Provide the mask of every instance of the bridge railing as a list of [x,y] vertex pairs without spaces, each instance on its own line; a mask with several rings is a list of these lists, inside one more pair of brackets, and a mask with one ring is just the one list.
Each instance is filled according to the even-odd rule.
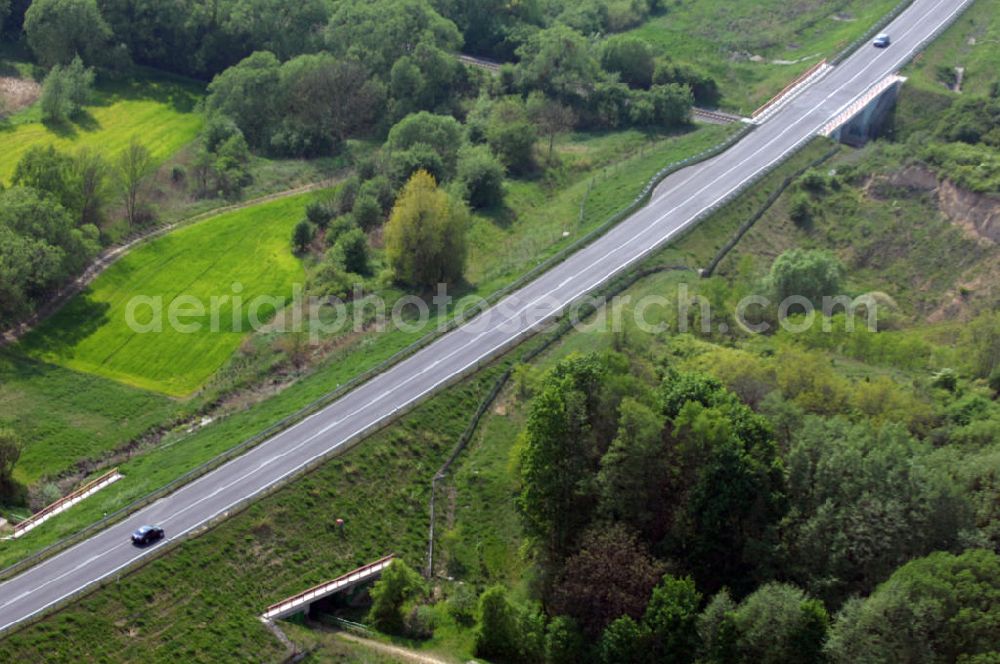
[[367,564],[332,580],[321,583],[269,606],[261,617],[271,619],[316,599],[320,599],[328,594],[348,585],[362,581],[383,571],[394,558],[394,553]]
[[807,80],[820,69],[827,64],[827,60],[823,59],[813,65],[790,82],[777,94],[752,113],[751,118],[755,120],[772,108],[781,101],[792,91],[801,84]]
[[65,510],[100,489],[121,477],[118,472],[118,468],[113,468],[112,470],[86,484],[33,514],[29,517],[13,526],[14,530],[13,537],[18,538],[53,515]]

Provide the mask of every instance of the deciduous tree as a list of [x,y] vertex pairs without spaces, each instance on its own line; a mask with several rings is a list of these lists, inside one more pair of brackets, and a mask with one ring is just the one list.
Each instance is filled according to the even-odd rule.
[[825,653],[833,664],[849,664],[899,661],[929,663],[946,662],[990,662],[1000,660],[1000,643],[997,639],[997,626],[1000,622],[1000,558],[993,551],[969,550],[960,555],[938,552],[911,562],[900,568],[868,598],[852,600],[842,608],[831,630]]
[[652,83],[655,63],[652,50],[646,42],[640,38],[628,35],[616,35],[608,39],[602,46],[600,55],[602,68],[608,72],[618,74],[623,82],[631,87],[644,89],[649,88]]
[[271,52],[256,52],[214,78],[208,88],[209,95],[206,101],[206,109],[211,113],[218,113],[231,119],[240,129],[251,146],[260,149],[268,148],[271,133],[277,121],[279,109],[280,72],[281,66],[277,58]]
[[663,573],[663,566],[651,556],[635,534],[620,524],[594,526],[585,533],[578,552],[567,559],[562,573],[553,590],[552,607],[557,613],[571,616],[579,623],[585,634],[595,639],[614,619],[624,616],[640,619],[650,597],[650,593]]
[[139,219],[139,213],[143,188],[145,181],[155,170],[155,164],[148,149],[139,141],[138,137],[133,136],[128,145],[117,157],[115,172],[116,178],[123,201],[129,226],[134,228]]
[[79,56],[89,63],[98,63],[111,37],[111,30],[105,21],[95,0],[33,0],[25,15],[24,28],[28,43],[43,65],[68,64],[75,56]]
[[418,171],[406,185],[398,198],[384,232],[387,260],[397,280],[402,283],[421,288],[427,288],[439,283],[455,283],[463,277],[466,252],[466,233],[468,225],[468,214],[462,205],[452,200],[447,193],[439,189],[433,177],[423,171]]
[[401,634],[404,629],[403,606],[407,601],[423,591],[424,586],[421,577],[401,559],[396,559],[383,571],[380,578],[371,589],[372,606],[369,612],[369,619],[375,628],[383,632],[393,634]]
[[643,623],[650,632],[653,649],[656,655],[656,660],[664,664],[688,664],[695,661],[700,645],[700,641],[697,629],[698,611],[701,601],[701,595],[690,578],[679,579],[667,574],[654,588],[643,618]]
[[843,420],[809,417],[799,431],[787,456],[789,511],[782,523],[785,575],[823,599],[836,605],[852,594],[868,594],[906,560],[956,545],[962,528],[970,525],[969,508],[949,479],[929,466],[926,449],[899,426],[887,426],[875,431],[868,425],[855,425]]
[[392,151],[405,151],[421,144],[429,146],[440,156],[445,168],[445,176],[450,177],[455,171],[458,153],[464,142],[463,128],[452,116],[436,115],[424,111],[409,115],[391,128],[386,145]]

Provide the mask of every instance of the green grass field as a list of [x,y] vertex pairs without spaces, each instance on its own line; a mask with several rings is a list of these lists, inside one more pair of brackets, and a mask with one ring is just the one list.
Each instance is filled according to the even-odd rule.
[[[314,194],[305,194],[231,212],[178,230],[139,247],[114,264],[88,288],[26,337],[19,346],[29,355],[77,370],[115,379],[127,384],[180,397],[197,390],[233,353],[249,330],[250,306],[242,307],[234,325],[233,298],[237,293],[248,306],[258,296],[290,297],[294,284],[305,277],[300,261],[291,253],[289,241],[293,227],[302,217],[304,207]],[[161,299],[162,332],[137,333],[128,323],[129,302],[138,297]],[[180,318],[181,322],[201,325],[200,331],[189,334],[167,322],[171,304],[180,295],[197,298],[204,306],[204,315]],[[135,308],[133,319],[142,324],[153,324],[152,306]],[[211,297],[218,297],[218,332],[212,332]],[[260,318],[267,319],[274,306],[262,306]]]
[[31,483],[46,475],[56,474],[83,460],[91,459],[128,442],[133,437],[169,418],[177,405],[167,397],[131,388],[116,382],[33,360],[14,352],[3,349],[0,353],[0,426],[16,430],[24,443],[23,452],[14,470],[14,478],[21,483]]
[[747,115],[778,92],[794,77],[822,58],[832,56],[861,36],[896,4],[898,0],[837,0],[826,2],[811,0],[762,0],[755,2],[734,2],[730,0],[689,0],[665,4],[665,11],[629,32],[648,41],[657,54],[669,56],[676,62],[694,65],[716,79],[723,97],[722,106]]
[[202,92],[200,86],[153,75],[142,80],[100,84],[92,104],[86,107],[84,115],[65,125],[54,125],[41,122],[40,110],[37,104],[0,122],[0,183],[8,183],[18,161],[25,152],[35,146],[53,145],[62,150],[73,150],[88,146],[110,158],[119,153],[135,135],[150,151],[158,163],[165,161],[184,145],[192,141],[201,129],[203,121],[201,114],[194,111]]
[[906,73],[910,78],[910,83],[932,90],[943,92],[947,89],[942,80],[944,74],[954,76],[956,67],[965,68],[962,86],[962,94],[979,95],[989,95],[992,87],[1000,78],[1000,49],[995,48],[1000,41],[1000,0],[977,0],[966,10],[962,16],[907,68]]

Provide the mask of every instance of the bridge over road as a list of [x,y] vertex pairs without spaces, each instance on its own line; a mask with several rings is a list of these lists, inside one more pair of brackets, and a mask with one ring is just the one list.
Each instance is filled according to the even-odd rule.
[[323,458],[354,443],[447,386],[464,377],[535,332],[545,322],[694,225],[816,135],[825,126],[880,81],[893,74],[973,0],[916,0],[887,27],[894,41],[888,49],[861,48],[783,106],[732,148],[711,159],[670,175],[655,190],[649,204],[598,239],[479,315],[321,410],[207,474],[102,531],[0,584],[0,630],[8,629],[156,553],[158,546],[140,550],[129,543],[129,533],[144,523],[162,524],[170,539],[184,538]]

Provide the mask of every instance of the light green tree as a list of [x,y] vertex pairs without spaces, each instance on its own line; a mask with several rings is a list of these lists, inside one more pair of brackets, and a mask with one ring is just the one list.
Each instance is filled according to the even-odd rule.
[[373,626],[380,631],[391,634],[401,634],[405,628],[403,610],[404,603],[424,591],[424,585],[420,575],[400,559],[396,559],[383,571],[380,578],[371,589],[372,606],[369,612],[369,619]]
[[873,664],[892,661],[931,664],[950,662],[1000,662],[1000,642],[997,638],[997,627],[1000,623],[1000,558],[993,551],[970,550],[958,555],[940,552],[912,561],[899,569],[867,598],[851,600],[841,609],[830,631],[826,653],[831,664]]
[[407,183],[396,202],[384,232],[387,262],[399,282],[420,288],[427,288],[439,283],[454,283],[462,279],[467,248],[466,235],[468,224],[468,214],[463,205],[451,199],[447,193],[439,189],[433,177],[423,171],[418,171]]

